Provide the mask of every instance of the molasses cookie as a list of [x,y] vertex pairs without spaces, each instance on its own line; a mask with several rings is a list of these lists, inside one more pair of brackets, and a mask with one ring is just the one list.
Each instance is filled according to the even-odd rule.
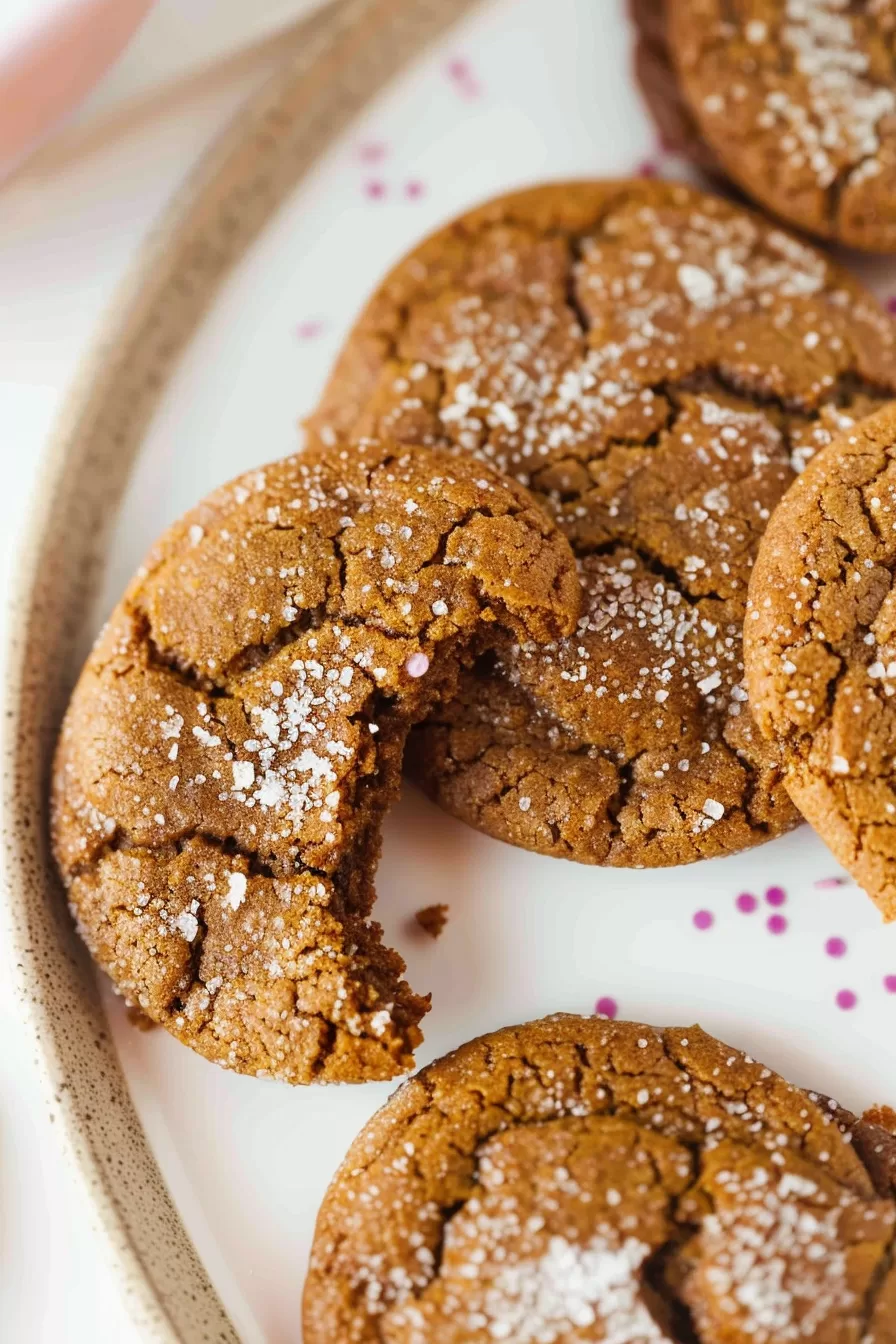
[[896,1146],[888,1131],[849,1115],[817,1094],[801,1090],[696,1027],[664,1029],[560,1015],[479,1038],[430,1066],[400,1088],[357,1138],[328,1191],[318,1219],[303,1307],[305,1344],[574,1344],[782,1344],[811,1339],[816,1344],[891,1344],[896,1337],[896,1275],[890,1257],[896,1214],[893,1187]]
[[760,728],[774,740],[782,756],[785,785],[797,806],[890,921],[896,917],[896,657],[896,408],[888,407],[853,427],[820,453],[777,508],[761,546],[750,589],[750,609],[745,629],[749,687]]
[[745,191],[792,225],[851,246],[882,252],[896,252],[896,3],[892,0],[855,4],[840,0],[633,0],[631,9],[640,34],[635,66],[652,111],[672,144],[706,167],[715,163]]
[[679,186],[642,182],[555,184],[495,200],[437,233],[403,260],[375,292],[350,336],[308,428],[313,440],[336,444],[364,432],[438,445],[491,462],[530,488],[571,539],[587,602],[575,635],[544,648],[507,638],[463,677],[458,698],[441,706],[410,742],[411,771],[446,809],[489,834],[538,851],[593,863],[658,866],[739,851],[793,826],[798,817],[782,786],[777,754],[755,730],[743,685],[742,626],[750,570],[766,520],[802,465],[836,430],[896,392],[894,326],[860,287],[818,252],[730,203]]
[[403,749],[409,726],[455,689],[459,665],[506,629],[524,641],[554,638],[573,628],[581,597],[568,544],[522,490],[481,465],[434,452],[367,442],[330,455],[310,452],[251,473],[217,491],[164,534],[127,590],[82,672],[62,728],[53,778],[52,826],[55,851],[76,919],[93,955],[125,996],[184,1043],[227,1068],[299,1082],[386,1079],[410,1068],[428,1003],[400,978],[405,966],[370,919],[382,818],[398,792]]

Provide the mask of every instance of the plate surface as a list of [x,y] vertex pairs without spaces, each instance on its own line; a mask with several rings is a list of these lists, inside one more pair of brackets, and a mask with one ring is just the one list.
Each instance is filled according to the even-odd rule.
[[[495,0],[480,7],[379,96],[318,162],[229,277],[172,377],[147,434],[108,546],[98,604],[80,633],[82,651],[155,534],[209,488],[237,472],[293,450],[297,419],[312,408],[329,365],[364,297],[385,269],[428,230],[484,197],[541,179],[683,171],[660,152],[629,75],[631,34],[618,0]],[[857,1107],[896,1098],[896,928],[883,929],[875,911],[807,828],[743,856],[660,873],[595,870],[533,856],[485,839],[444,816],[409,788],[387,825],[378,910],[388,937],[407,959],[412,986],[434,993],[420,1063],[480,1032],[555,1010],[605,1011],[662,1024],[696,1021],[789,1075]],[[226,1074],[197,1058],[158,1030],[144,1035],[130,1027],[120,1002],[104,989],[114,1042],[142,1123],[181,1214],[242,1341],[298,1341],[300,1290],[316,1211],[331,1174],[357,1130],[391,1090],[388,1086],[300,1090]],[[437,900],[450,904],[450,922],[438,943],[412,931],[413,911]],[[864,261],[861,269],[884,299],[896,291],[896,267]]]

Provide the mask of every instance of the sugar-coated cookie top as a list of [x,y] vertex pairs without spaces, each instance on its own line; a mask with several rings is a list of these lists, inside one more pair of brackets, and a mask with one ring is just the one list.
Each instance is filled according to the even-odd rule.
[[558,184],[498,199],[454,222],[410,253],[377,289],[352,331],[309,428],[316,439],[334,443],[356,433],[387,433],[486,459],[531,488],[569,537],[579,558],[587,605],[575,635],[542,650],[516,642],[462,685],[460,699],[417,737],[414,769],[448,809],[492,834],[538,850],[591,862],[654,866],[738,851],[796,823],[774,755],[755,732],[743,684],[741,629],[750,569],[769,515],[804,462],[840,428],[896,391],[894,327],[870,296],[818,251],[728,202],[668,183],[638,182]]
[[895,1142],[885,1130],[849,1116],[827,1100],[786,1083],[771,1070],[695,1028],[669,1030],[562,1015],[485,1036],[430,1066],[399,1090],[357,1138],[328,1192],[318,1220],[304,1305],[305,1344],[584,1344],[585,1340],[616,1344],[826,1344],[890,1344],[893,1338],[896,1278],[889,1256],[896,1220],[893,1186]]
[[121,600],[86,664],[65,719],[54,770],[53,831],[55,849],[76,916],[94,954],[121,990],[152,1018],[211,1059],[244,1072],[273,1074],[293,1082],[389,1077],[410,1067],[426,1003],[401,980],[402,960],[383,946],[371,913],[382,816],[397,794],[405,738],[410,725],[455,687],[460,661],[493,641],[502,627],[522,638],[547,639],[573,628],[581,598],[567,542],[521,489],[479,464],[402,446],[366,442],[344,452],[307,453],[250,473],[216,492],[163,535]]
[[896,249],[896,2],[881,0],[858,4],[848,0],[689,0],[684,4],[665,1],[664,16],[674,68],[690,113],[726,173],[769,208],[799,228],[855,246],[889,253]]
[[891,405],[858,424],[820,453],[782,502],[764,538],[754,574],[745,633],[750,688],[760,726],[779,746],[788,788],[798,806],[889,919],[896,918],[896,644],[896,410]]

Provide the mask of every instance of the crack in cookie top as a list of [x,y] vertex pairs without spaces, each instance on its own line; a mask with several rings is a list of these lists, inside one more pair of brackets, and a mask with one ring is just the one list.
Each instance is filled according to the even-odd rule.
[[896,5],[890,0],[856,4],[849,0],[692,0],[687,4],[665,3],[665,26],[678,80],[690,112],[727,174],[768,207],[797,226],[862,248],[896,251],[896,73]]
[[891,1343],[896,1283],[891,1257],[896,1218],[892,1184],[896,1144],[888,1132],[788,1083],[757,1062],[694,1028],[667,1030],[560,1015],[483,1037],[430,1066],[401,1088],[359,1135],[330,1187],[318,1219],[303,1307],[306,1344],[495,1344],[585,1344],[796,1344]]
[[745,627],[748,674],[760,728],[779,744],[788,790],[805,815],[890,920],[896,917],[896,592],[896,411],[889,406],[846,432],[820,454],[783,500],[763,541],[751,585],[751,607]]
[[573,627],[580,599],[569,545],[522,490],[484,466],[428,451],[367,442],[340,453],[307,453],[250,473],[213,494],[161,537],[110,619],[80,677],[63,726],[54,769],[52,823],[55,850],[81,932],[117,987],[148,1016],[211,1060],[243,1072],[271,1074],[295,1083],[392,1077],[410,1067],[427,1003],[400,979],[404,967],[370,919],[382,816],[397,794],[405,739],[410,725],[455,689],[459,663],[492,642],[502,627],[526,638],[549,639]]
[[672,185],[630,182],[562,184],[502,198],[462,218],[412,252],[378,288],[346,344],[308,430],[326,443],[356,432],[379,432],[452,447],[487,460],[532,488],[569,537],[579,557],[587,604],[575,635],[543,651],[508,642],[462,681],[460,696],[414,736],[412,768],[446,808],[482,829],[526,847],[590,862],[654,866],[735,851],[796,824],[774,753],[755,734],[743,687],[740,633],[750,569],[767,518],[798,470],[837,429],[894,392],[894,327],[868,295],[817,251],[726,202]]

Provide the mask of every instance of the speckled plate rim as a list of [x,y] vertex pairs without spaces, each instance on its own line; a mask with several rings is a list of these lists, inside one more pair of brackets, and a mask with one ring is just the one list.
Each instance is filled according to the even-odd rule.
[[73,657],[98,583],[110,528],[128,475],[166,382],[223,280],[286,196],[369,99],[427,44],[466,12],[476,0],[341,0],[306,20],[307,39],[205,155],[145,245],[76,381],[46,449],[28,531],[18,554],[16,589],[10,594],[3,715],[2,834],[0,896],[7,907],[23,1010],[34,1035],[38,1064],[57,1131],[87,1194],[97,1233],[142,1339],[157,1344],[239,1340],[179,1216],[135,1111],[106,1023],[92,965],[76,937],[50,857],[45,796],[53,743],[74,675]]

